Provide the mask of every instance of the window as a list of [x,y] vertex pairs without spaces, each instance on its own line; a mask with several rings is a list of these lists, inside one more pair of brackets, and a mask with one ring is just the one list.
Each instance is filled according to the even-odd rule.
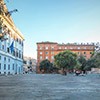
[[13,52],[13,56],[15,56],[15,49]]
[[40,47],[40,50],[42,50],[42,47]]
[[45,53],[48,54],[48,52]]
[[2,49],[4,50],[4,45],[2,45]]
[[54,52],[51,52],[51,54],[54,54]]
[[47,51],[48,48],[49,47],[45,47]]
[[4,64],[4,70],[6,70],[6,64]]
[[19,51],[19,58],[21,58],[21,53]]
[[42,56],[40,56],[40,60],[42,60]]
[[16,57],[18,57],[18,51],[16,51]]
[[54,50],[54,47],[51,47],[51,50]]
[[10,70],[10,65],[8,65],[8,70]]
[[1,62],[0,64],[0,71],[1,69]]
[[22,47],[23,45],[23,40],[22,42]]
[[42,54],[42,52],[39,53]]
[[16,40],[18,43],[18,38]]
[[80,49],[80,47],[77,48]]
[[19,49],[19,58],[21,58],[21,51]]
[[61,47],[58,48],[61,49]]
[[8,47],[7,50],[8,54],[10,51]]
[[80,52],[77,53],[80,55]]
[[54,56],[51,56],[51,59],[54,60]]
[[23,52],[21,52],[21,59],[23,59]]
[[86,47],[83,48],[86,49]]
[[67,49],[67,47],[64,48]]
[[19,44],[21,44],[21,39],[19,39]]
[[4,61],[6,61],[6,57],[4,57]]
[[12,69],[14,70],[14,63]]
[[46,56],[46,59],[48,59],[48,56]]
[[71,46],[70,49],[73,49]]
[[1,61],[1,57],[0,55],[0,59]]
[[83,53],[86,54],[86,52]]
[[10,58],[8,58],[8,62],[10,62]]

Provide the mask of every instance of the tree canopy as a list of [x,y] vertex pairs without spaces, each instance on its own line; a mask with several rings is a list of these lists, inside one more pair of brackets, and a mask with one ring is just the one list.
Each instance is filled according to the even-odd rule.
[[91,70],[91,68],[96,68],[96,67],[95,63],[96,65],[95,60],[94,58],[89,58],[91,59],[88,59],[86,63],[85,70]]
[[96,68],[100,68],[100,52],[99,52],[95,54],[93,58],[94,60],[95,66]]
[[80,70],[85,70],[86,62],[87,62],[85,57],[81,55],[80,55],[77,60],[79,62],[80,66]]
[[57,67],[60,68],[71,70],[72,70],[74,66],[75,66],[77,62],[76,57],[77,59],[77,55],[74,53],[68,50],[67,51],[61,52],[58,54],[54,56],[55,60],[55,62],[54,62]]
[[100,52],[97,53],[97,51],[87,62],[85,68],[87,70],[91,70],[91,68],[100,68]]
[[50,61],[47,59],[43,60],[40,64],[40,70],[42,70],[46,73],[51,71],[53,66],[52,62],[51,64]]

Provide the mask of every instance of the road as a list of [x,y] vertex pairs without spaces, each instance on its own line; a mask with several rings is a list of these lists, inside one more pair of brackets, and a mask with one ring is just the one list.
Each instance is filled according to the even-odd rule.
[[65,76],[57,74],[25,74],[21,75],[14,75],[4,76],[0,76],[0,100],[100,100],[100,74],[89,74],[85,76],[78,76],[67,74],[69,75]]

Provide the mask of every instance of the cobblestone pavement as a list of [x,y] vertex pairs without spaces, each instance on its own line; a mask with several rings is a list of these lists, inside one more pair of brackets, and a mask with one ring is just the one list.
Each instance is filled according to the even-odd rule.
[[0,76],[0,100],[100,100],[100,74],[91,74],[84,76],[77,76],[68,74],[67,76],[60,75],[54,74],[50,75],[50,74],[30,74],[25,74],[23,75],[14,75],[4,76]]

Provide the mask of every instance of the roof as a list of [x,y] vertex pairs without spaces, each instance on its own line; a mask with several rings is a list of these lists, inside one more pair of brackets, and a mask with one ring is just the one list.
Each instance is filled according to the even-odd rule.
[[56,42],[51,42],[48,41],[44,42],[37,42],[37,44],[59,44]]
[[58,44],[60,46],[95,46],[95,44],[93,43],[65,43],[67,44],[63,43],[62,44],[55,42],[51,42],[48,41],[44,42],[37,42],[37,44]]
[[78,44],[80,43],[69,43],[63,44],[65,43],[61,44],[57,44],[60,46],[96,46],[94,44],[90,44],[86,43],[87,44],[83,43]]

